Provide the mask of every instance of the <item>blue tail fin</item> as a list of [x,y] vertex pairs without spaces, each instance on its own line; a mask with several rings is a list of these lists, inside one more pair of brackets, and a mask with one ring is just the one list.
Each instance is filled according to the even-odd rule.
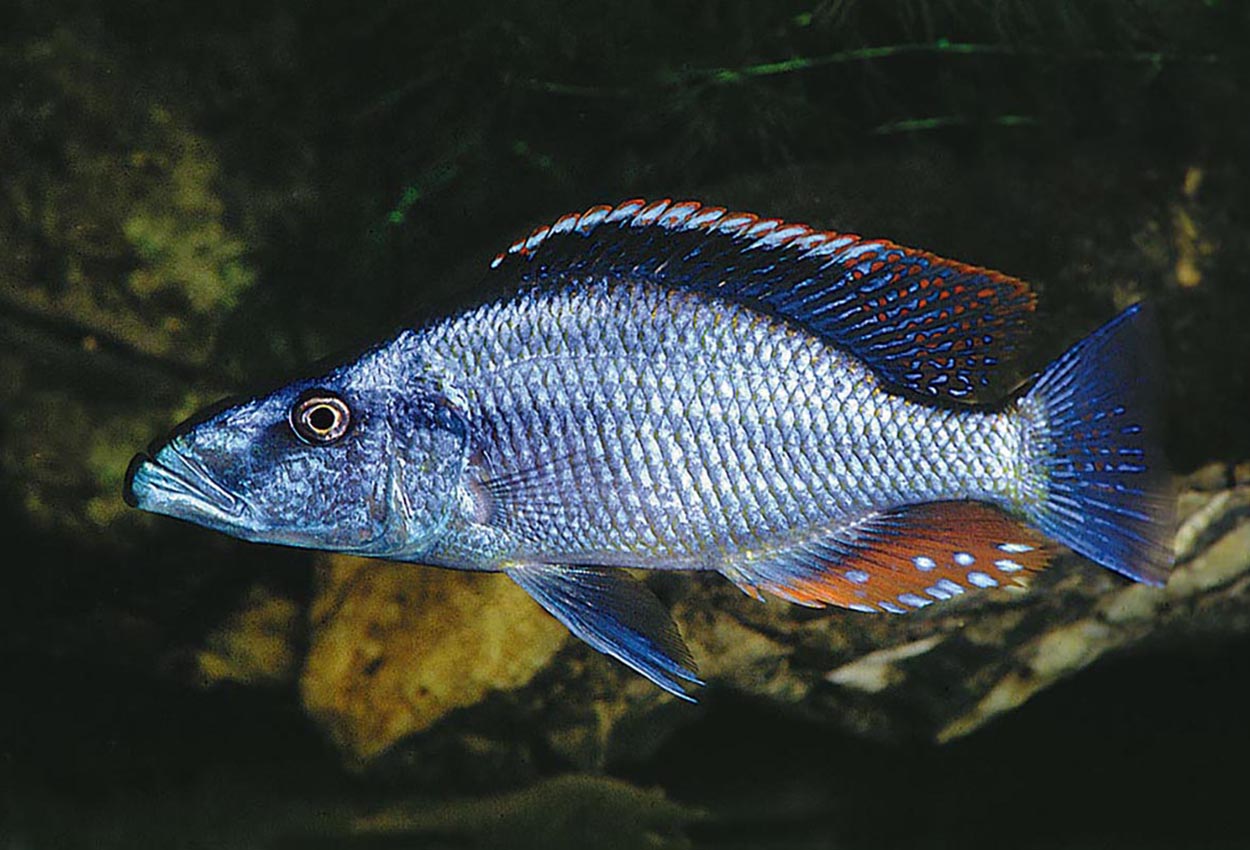
[[1094,561],[1135,580],[1163,585],[1172,563],[1173,503],[1168,475],[1159,446],[1156,413],[1159,390],[1162,380],[1154,320],[1140,303],[1129,308],[1066,352],[1048,367],[1019,404],[1030,425],[1025,428],[1025,449],[1038,493],[1030,518],[1041,531]]

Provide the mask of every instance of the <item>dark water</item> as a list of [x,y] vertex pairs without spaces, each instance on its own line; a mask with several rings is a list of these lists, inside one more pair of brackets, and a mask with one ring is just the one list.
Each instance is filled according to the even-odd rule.
[[[1246,614],[1198,623],[1184,643],[1153,641],[1097,664],[970,737],[945,746],[870,741],[713,689],[704,712],[644,758],[609,761],[608,776],[661,791],[687,814],[663,818],[624,784],[542,785],[575,766],[552,758],[524,771],[535,796],[512,798],[513,783],[344,769],[341,754],[304,712],[290,675],[265,684],[204,686],[193,662],[215,629],[257,588],[298,608],[316,595],[307,554],[241,544],[125,510],[119,484],[130,454],[198,406],[243,387],[285,379],[314,361],[490,294],[477,283],[485,261],[526,229],[567,211],[632,196],[686,196],[893,239],[1007,271],[1035,283],[1042,308],[1032,363],[1042,361],[1135,298],[1160,304],[1168,363],[1168,452],[1178,472],[1246,461],[1250,296],[1250,93],[1250,11],[1236,2],[748,3],[381,2],[372,4],[14,2],[0,8],[0,513],[5,588],[0,601],[0,847],[353,847],[570,846],[831,847],[1241,847],[1250,843],[1241,800],[1250,741]],[[360,833],[362,819],[410,802],[448,799],[402,831]],[[288,648],[298,656],[304,634],[294,627]]]
[[[781,716],[764,706],[717,700],[706,717],[645,764],[618,764],[616,773],[713,813],[687,830],[697,847],[790,848],[861,847],[1245,847],[1242,800],[1250,735],[1244,722],[1250,703],[1245,687],[1250,646],[1242,641],[1180,648],[1098,666],[970,739],[945,747],[877,745]],[[333,753],[297,709],[292,694],[230,690],[205,695],[118,670],[5,656],[6,671],[24,687],[0,714],[5,732],[5,814],[10,847],[202,847],[437,846],[428,833],[389,845],[345,838],[340,831],[344,811],[369,811],[409,794],[424,798],[434,792],[344,776]],[[318,823],[337,838],[323,846]],[[588,832],[598,832],[591,809]]]

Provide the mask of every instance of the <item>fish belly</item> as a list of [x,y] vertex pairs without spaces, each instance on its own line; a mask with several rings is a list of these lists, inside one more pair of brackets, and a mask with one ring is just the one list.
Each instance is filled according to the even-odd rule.
[[732,559],[780,550],[820,535],[829,527],[900,505],[951,499],[982,499],[1011,508],[1016,488],[1020,428],[1011,413],[983,413],[930,406],[884,392],[865,365],[793,324],[738,305],[641,283],[601,282],[540,293],[536,291],[473,311],[432,330],[425,342],[429,357],[466,396],[481,457],[475,471],[498,502],[490,512],[493,557],[503,560],[637,566],[672,569],[718,569]]

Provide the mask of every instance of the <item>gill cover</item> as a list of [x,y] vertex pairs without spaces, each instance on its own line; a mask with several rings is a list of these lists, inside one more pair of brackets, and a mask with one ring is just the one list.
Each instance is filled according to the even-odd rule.
[[440,387],[429,387],[411,395],[397,393],[391,403],[392,453],[385,496],[386,532],[359,549],[356,554],[400,560],[416,560],[424,556],[445,531],[455,503],[455,495],[465,473],[471,449],[470,423],[458,396]]

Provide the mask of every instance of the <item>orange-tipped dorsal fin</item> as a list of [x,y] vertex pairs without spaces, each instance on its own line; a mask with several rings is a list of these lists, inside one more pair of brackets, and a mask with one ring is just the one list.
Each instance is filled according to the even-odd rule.
[[1035,299],[1027,284],[1017,279],[888,241],[829,231],[692,202],[634,200],[611,206],[596,206],[537,229],[497,256],[492,265],[497,274],[512,275],[518,284],[558,285],[574,281],[627,279],[698,292],[751,306],[785,318],[859,357],[889,385],[934,398],[966,400],[988,385],[999,364],[1008,360],[1021,343]]

